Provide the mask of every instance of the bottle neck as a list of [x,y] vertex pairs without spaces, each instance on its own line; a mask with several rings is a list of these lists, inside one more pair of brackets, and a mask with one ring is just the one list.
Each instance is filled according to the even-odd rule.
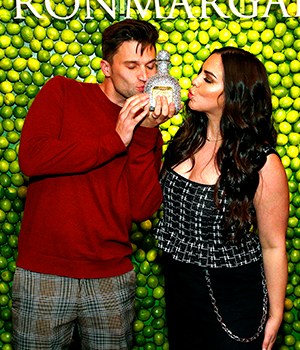
[[161,74],[168,74],[168,72],[169,62],[167,61],[159,61],[157,66],[158,70],[158,73]]

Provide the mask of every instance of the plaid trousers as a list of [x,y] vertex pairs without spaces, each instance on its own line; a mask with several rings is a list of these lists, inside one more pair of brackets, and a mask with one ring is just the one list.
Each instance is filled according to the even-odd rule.
[[71,342],[74,328],[77,323],[83,350],[125,350],[130,348],[132,340],[132,334],[131,327],[134,316],[135,272],[131,271],[120,276],[96,279],[76,279],[32,272],[24,269],[17,268],[14,278],[12,295],[13,303],[12,307],[13,315],[13,345],[15,350],[55,350],[68,349]]

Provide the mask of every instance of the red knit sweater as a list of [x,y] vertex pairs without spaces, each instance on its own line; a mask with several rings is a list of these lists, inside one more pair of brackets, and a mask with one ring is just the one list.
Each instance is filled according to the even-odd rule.
[[29,111],[22,131],[19,154],[19,160],[22,171],[31,178],[28,191],[19,242],[18,266],[32,271],[78,278],[95,278],[119,275],[132,269],[130,255],[132,251],[129,236],[132,220],[137,221],[145,220],[157,210],[162,199],[158,176],[161,158],[162,136],[157,128],[137,127],[131,145],[126,149],[115,129],[116,121],[121,108],[110,101],[96,84],[84,83],[58,76],[49,80],[36,97]]

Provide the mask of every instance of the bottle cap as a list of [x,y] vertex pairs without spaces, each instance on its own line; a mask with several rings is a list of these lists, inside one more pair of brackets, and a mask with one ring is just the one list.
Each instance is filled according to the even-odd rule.
[[157,58],[157,61],[170,61],[170,56],[169,52],[165,50],[162,50],[158,52],[157,56],[156,60]]

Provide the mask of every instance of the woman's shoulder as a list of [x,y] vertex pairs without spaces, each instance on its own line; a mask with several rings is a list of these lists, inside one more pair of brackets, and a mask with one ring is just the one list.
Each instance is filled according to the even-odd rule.
[[269,144],[264,144],[262,147],[262,153],[266,156],[270,155],[271,154],[275,154],[279,157],[278,153],[277,153],[276,149]]

